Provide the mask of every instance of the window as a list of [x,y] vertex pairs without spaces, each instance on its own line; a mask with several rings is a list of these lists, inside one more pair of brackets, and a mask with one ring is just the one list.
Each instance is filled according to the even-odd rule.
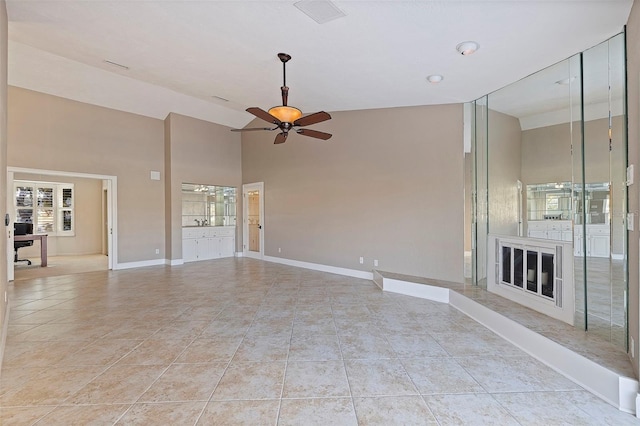
[[15,194],[15,222],[34,223],[34,233],[44,233],[54,236],[74,236],[74,184],[54,183],[16,180],[14,184]]

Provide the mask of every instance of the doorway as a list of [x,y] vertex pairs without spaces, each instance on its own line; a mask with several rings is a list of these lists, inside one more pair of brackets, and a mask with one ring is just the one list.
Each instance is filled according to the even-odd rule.
[[[58,171],[45,170],[14,167],[7,167],[7,194],[14,194],[14,188],[15,174],[36,175],[44,180],[50,175],[52,181],[58,178],[73,178],[95,180],[100,180],[102,189],[101,194],[96,196],[99,203],[101,199],[105,202],[105,206],[101,209],[103,214],[105,215],[106,231],[103,235],[103,245],[106,250],[105,254],[107,255],[106,268],[110,270],[115,268],[117,264],[117,210],[116,206],[117,194],[117,177],[115,176]],[[14,280],[14,266],[13,233],[9,233],[7,261],[8,263],[8,281]],[[13,229],[13,223],[15,220],[15,209],[13,195],[7,197],[7,207],[10,217],[9,229]],[[47,268],[42,268],[43,271],[38,271],[39,275],[46,274]],[[97,214],[101,214],[99,209]],[[101,217],[96,219],[100,221]]]
[[243,185],[243,256],[262,259],[264,255],[264,182],[259,182]]

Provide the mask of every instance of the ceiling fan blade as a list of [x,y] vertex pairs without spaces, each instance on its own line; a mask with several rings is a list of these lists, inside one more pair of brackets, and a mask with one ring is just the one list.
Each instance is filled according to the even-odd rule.
[[266,127],[262,127],[264,128],[249,128],[235,129],[231,129],[231,131],[235,132],[254,131],[271,131],[279,128],[277,127],[272,128]]
[[331,117],[327,112],[321,111],[298,119],[292,124],[295,126],[306,126],[322,122],[331,119]]
[[297,133],[302,135],[320,139],[326,140],[332,137],[332,135],[328,133],[318,131],[309,129],[299,129],[295,131],[297,132]]
[[246,111],[265,121],[275,124],[279,126],[281,122],[279,119],[260,108],[256,107],[251,107],[246,109]]
[[274,144],[280,144],[285,142],[287,138],[288,134],[287,132],[280,132],[276,137],[274,141]]

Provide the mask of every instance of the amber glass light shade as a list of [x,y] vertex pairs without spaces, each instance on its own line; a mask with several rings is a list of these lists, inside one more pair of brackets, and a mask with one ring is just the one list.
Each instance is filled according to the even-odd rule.
[[302,112],[298,109],[293,107],[287,106],[278,106],[271,108],[268,112],[272,115],[278,118],[280,121],[285,122],[292,123],[296,120],[302,116]]

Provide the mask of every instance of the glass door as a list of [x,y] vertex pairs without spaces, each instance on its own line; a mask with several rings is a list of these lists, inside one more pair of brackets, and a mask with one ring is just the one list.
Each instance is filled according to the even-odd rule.
[[244,210],[243,245],[243,251],[245,256],[262,259],[264,252],[264,231],[263,227],[264,219],[264,204],[263,200],[264,194],[264,187],[263,183],[255,183],[243,185]]

